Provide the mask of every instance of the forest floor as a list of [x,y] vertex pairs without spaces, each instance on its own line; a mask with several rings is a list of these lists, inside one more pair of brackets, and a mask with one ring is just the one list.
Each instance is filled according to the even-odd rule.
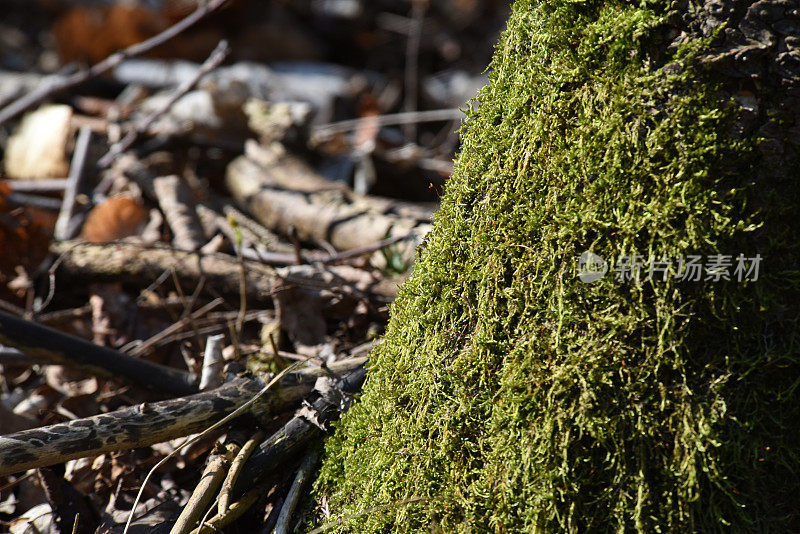
[[[323,506],[312,519],[294,511],[318,459],[318,446],[363,380],[363,363],[384,329],[397,288],[413,266],[415,246],[425,237],[458,150],[461,112],[487,79],[485,70],[508,15],[508,2],[497,0],[415,0],[404,2],[349,0],[258,1],[190,0],[79,2],[68,0],[9,0],[0,27],[0,532],[122,532],[130,519],[129,532],[292,532],[300,525],[327,520]],[[241,476],[247,483],[223,479],[250,449],[255,449]],[[238,407],[244,415],[203,433]],[[203,515],[214,527],[199,527]]]

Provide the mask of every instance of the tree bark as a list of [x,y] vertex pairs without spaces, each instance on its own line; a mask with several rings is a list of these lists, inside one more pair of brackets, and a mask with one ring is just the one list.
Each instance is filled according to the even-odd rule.
[[[201,431],[244,404],[265,386],[258,377],[236,379],[216,389],[181,398],[153,403],[146,403],[91,417],[16,433],[0,437],[0,476],[38,467],[48,466],[77,458],[150,445]],[[329,373],[319,366],[290,373],[253,405],[249,414],[280,413],[298,402],[311,391],[317,378]],[[367,358],[354,358],[330,364],[327,369],[333,373],[343,373],[364,364]]]

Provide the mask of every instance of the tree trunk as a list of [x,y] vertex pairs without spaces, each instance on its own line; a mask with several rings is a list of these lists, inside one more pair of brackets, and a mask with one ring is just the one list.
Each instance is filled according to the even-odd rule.
[[[547,1],[518,0],[492,63],[490,81],[466,119],[462,147],[440,211],[413,273],[401,288],[385,338],[370,359],[370,372],[360,404],[349,411],[331,440],[317,486],[318,500],[325,499],[334,518],[384,505],[397,505],[345,522],[348,532],[428,532],[434,524],[444,531],[547,532],[800,532],[800,387],[800,189],[797,147],[800,128],[800,5],[799,1]],[[430,498],[407,506],[410,497]]]

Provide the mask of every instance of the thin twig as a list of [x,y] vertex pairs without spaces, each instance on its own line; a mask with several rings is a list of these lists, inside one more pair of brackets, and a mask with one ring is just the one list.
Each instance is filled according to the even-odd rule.
[[55,192],[62,191],[67,187],[68,178],[54,178],[52,179],[26,180],[0,180],[0,184],[7,186],[13,191],[33,193],[36,192]]
[[190,534],[198,534],[206,532],[220,532],[221,528],[231,523],[238,518],[253,505],[262,494],[264,490],[263,485],[259,485],[249,491],[241,498],[230,506],[226,513],[216,515],[209,520],[204,522],[197,528],[193,530]]
[[219,495],[217,511],[220,516],[225,514],[230,506],[232,492],[239,474],[246,461],[250,456],[258,445],[263,441],[266,436],[262,430],[257,430],[248,440],[237,454],[232,463],[224,481]]
[[198,348],[202,344],[197,323],[193,317],[191,317],[191,311],[194,307],[196,303],[204,282],[202,279],[200,280],[191,296],[190,300],[187,301],[179,280],[176,269],[172,269],[171,272],[176,291],[183,305],[183,310],[180,318],[189,318],[191,328],[197,343]]
[[326,264],[334,263],[357,257],[366,255],[401,241],[417,237],[419,234],[416,232],[411,232],[406,234],[392,237],[378,241],[374,243],[360,247],[355,248],[333,254],[319,260],[319,263]]
[[[403,112],[399,113],[382,115],[377,117],[378,122],[380,126],[384,126],[405,124],[411,122],[433,122],[453,120],[458,120],[464,117],[463,112],[457,108],[447,108],[436,110]],[[367,121],[373,121],[375,117],[371,116],[365,118],[353,119],[334,122],[317,126],[314,130],[313,137],[317,140],[323,140],[334,133],[351,131],[359,127]]]
[[293,248],[295,259],[295,265],[301,265],[307,263],[306,259],[303,257],[300,243],[297,230],[294,225],[289,225],[289,237]]
[[202,65],[193,75],[182,82],[159,107],[149,114],[140,124],[133,128],[121,139],[109,148],[108,152],[99,160],[98,164],[102,169],[111,164],[117,156],[132,146],[140,134],[147,132],[154,122],[171,108],[177,101],[194,87],[203,77],[221,64],[230,52],[230,45],[223,38]]
[[193,320],[201,317],[224,302],[222,298],[217,298],[204,306],[181,319],[160,332],[156,334],[140,344],[133,347],[126,352],[134,357],[145,353],[149,348],[162,339],[183,328]]
[[92,78],[105,73],[121,64],[124,60],[144,53],[164,43],[182,32],[224,5],[228,0],[209,0],[204,2],[198,2],[198,8],[186,17],[157,35],[113,54],[90,68],[65,77],[56,77],[43,83],[35,90],[22,97],[0,110],[0,124],[4,123],[49,97],[62,91],[80,84]]
[[225,478],[225,473],[236,452],[236,446],[232,443],[228,443],[221,452],[210,461],[204,470],[199,482],[172,528],[169,534],[185,534],[191,531],[199,521],[202,525],[203,514]]
[[[323,256],[319,254],[311,253],[306,253],[302,255],[303,259],[312,264],[317,263],[325,265],[344,261],[369,254],[396,243],[419,236],[418,232],[409,232],[411,233],[392,237],[375,242],[364,246],[330,254]],[[242,247],[241,253],[246,259],[260,261],[268,265],[276,266],[297,265],[297,255],[284,253],[260,251],[256,249],[246,248]]]
[[229,224],[234,232],[238,267],[239,267],[238,277],[239,285],[239,294],[240,306],[233,332],[232,338],[236,360],[241,361],[241,342],[246,312],[246,270],[244,260],[241,251],[242,250],[243,238],[235,217],[229,214],[227,217]]
[[289,524],[292,515],[301,495],[301,491],[311,474],[319,456],[318,451],[313,451],[305,457],[297,472],[280,512],[275,530],[275,534],[289,534],[290,531]]
[[197,441],[202,437],[222,426],[245,412],[266,393],[276,383],[287,374],[300,366],[304,362],[296,362],[279,373],[265,386],[248,401],[238,408],[202,432],[192,438],[187,440],[172,452],[153,466],[146,476],[140,487],[125,526],[123,534],[127,534],[136,508],[142,495],[144,489],[153,473],[168,460],[176,455],[183,448]]
[[209,517],[216,508],[219,500],[219,494],[217,496],[208,508],[202,518],[200,522],[198,527],[192,531],[198,530],[202,531],[204,525],[209,521]]
[[58,199],[25,193],[12,191],[5,198],[6,201],[15,206],[24,206],[37,208],[50,211],[57,211],[61,206],[62,202]]
[[61,241],[75,237],[77,228],[71,224],[76,200],[85,171],[88,151],[93,131],[88,127],[84,126],[79,131],[71,163],[69,176],[67,179],[60,211],[54,229],[54,239]]

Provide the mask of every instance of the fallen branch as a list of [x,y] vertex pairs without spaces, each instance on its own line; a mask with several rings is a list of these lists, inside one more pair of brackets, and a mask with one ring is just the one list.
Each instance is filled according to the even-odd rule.
[[183,371],[130,356],[107,347],[97,345],[85,340],[10,314],[0,311],[0,344],[17,348],[26,353],[54,364],[66,365],[83,371],[91,375],[112,378],[122,378],[143,387],[176,394],[185,394],[197,391],[193,376]]
[[[431,213],[423,208],[407,203],[391,201],[387,199],[358,195],[345,186],[327,181],[302,161],[286,152],[277,144],[265,148],[249,141],[246,145],[246,156],[241,156],[229,163],[226,174],[226,182],[236,201],[268,228],[288,237],[294,227],[300,240],[313,243],[327,242],[340,251],[364,247],[387,238],[415,233],[421,237],[430,229],[429,220]],[[413,251],[414,242],[407,246]]]
[[[123,242],[107,244],[93,244],[68,241],[52,243],[50,251],[61,256],[56,278],[63,283],[86,285],[87,281],[115,281],[126,283],[156,280],[165,272],[174,270],[182,286],[188,288],[196,288],[201,279],[205,279],[205,287],[235,302],[240,298],[240,267],[236,258],[225,254],[204,254]],[[328,290],[338,294],[352,292],[392,299],[396,294],[396,285],[390,281],[373,276],[367,272],[344,265],[319,268],[306,265],[285,267],[274,269],[259,262],[245,261],[245,284],[247,301],[252,305],[271,304],[277,279],[289,280],[295,285],[314,290]]]
[[140,134],[147,132],[156,120],[166,113],[179,99],[187,93],[200,81],[202,77],[211,72],[221,64],[230,52],[230,48],[226,40],[221,40],[210,55],[193,76],[183,81],[158,108],[145,117],[141,124],[135,126],[121,139],[109,148],[108,152],[99,160],[98,165],[103,168],[109,165],[120,154],[132,146]]
[[320,454],[317,450],[309,453],[299,467],[297,472],[280,512],[275,530],[275,534],[288,534],[292,531],[289,524],[293,513],[296,506],[299,501],[303,487],[311,476]]
[[150,50],[176,36],[225,4],[228,0],[209,0],[205,2],[199,2],[197,9],[180,21],[153,37],[115,53],[88,69],[69,76],[52,78],[45,81],[34,90],[0,110],[0,125],[51,96],[109,71],[122,63],[125,59],[139,55]]
[[73,154],[70,170],[65,187],[60,211],[54,229],[54,239],[59,240],[71,239],[79,232],[79,228],[73,222],[73,215],[77,197],[84,179],[88,153],[92,135],[92,130],[85,126],[80,129]]
[[[118,281],[124,283],[139,283],[158,279],[163,273],[174,270],[181,285],[185,288],[196,288],[201,279],[205,280],[204,287],[212,289],[220,295],[239,301],[239,266],[235,258],[222,254],[205,254],[126,242],[106,244],[93,244],[67,241],[53,243],[49,250],[62,257],[57,272],[57,281],[68,284],[77,283],[85,286],[88,281]],[[248,262],[246,277],[247,296],[249,303],[270,303],[275,269],[253,262]]]
[[285,466],[290,461],[306,451],[312,443],[326,435],[328,423],[337,420],[347,408],[349,404],[340,394],[350,395],[360,390],[366,377],[366,367],[362,366],[324,388],[316,387],[317,399],[304,408],[278,431],[263,442],[248,460],[235,486],[233,495],[240,495],[261,481],[266,476]]
[[[202,431],[247,402],[265,386],[257,377],[236,379],[216,389],[181,398],[129,407],[109,413],[16,433],[0,437],[0,476],[89,456],[95,456],[103,453],[146,446]],[[319,367],[303,369],[289,374],[280,381],[276,389],[268,391],[249,411],[255,414],[275,414],[285,410],[298,402],[311,391],[316,380],[330,372],[337,374],[344,373],[364,364],[367,358],[354,358],[330,364],[327,369]]]
[[458,120],[464,118],[464,113],[457,108],[423,111],[410,111],[392,114],[388,114],[371,117],[345,120],[316,126],[313,130],[312,137],[312,142],[320,142],[329,139],[336,133],[354,130],[373,120],[377,120],[379,126],[398,125],[413,123]]

